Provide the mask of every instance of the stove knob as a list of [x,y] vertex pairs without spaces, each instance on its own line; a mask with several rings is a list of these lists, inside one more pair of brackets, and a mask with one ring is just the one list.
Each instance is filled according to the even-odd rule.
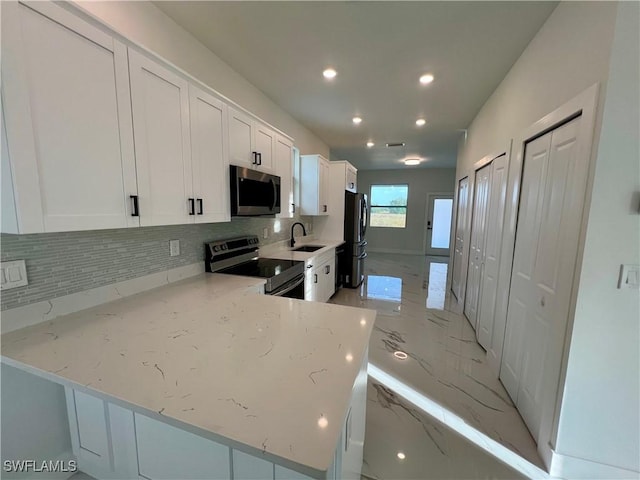
[[216,245],[216,246],[213,247],[213,251],[216,252],[220,251],[220,247]]
[[222,246],[222,250],[227,250],[228,248],[229,247],[225,244],[223,245]]

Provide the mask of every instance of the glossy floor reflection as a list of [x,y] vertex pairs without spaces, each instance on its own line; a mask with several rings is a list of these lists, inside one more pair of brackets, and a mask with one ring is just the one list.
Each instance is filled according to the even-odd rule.
[[[391,375],[450,412],[461,418],[464,423],[514,452],[535,466],[542,467],[535,443],[502,385],[486,365],[485,352],[475,340],[475,333],[466,319],[462,316],[457,302],[451,300],[446,290],[447,258],[373,253],[368,256],[366,268],[366,279],[359,289],[342,289],[331,299],[332,303],[376,309],[378,313],[369,348],[369,362]],[[379,457],[375,428],[369,428],[369,424],[377,424],[375,408],[367,420],[367,442],[365,446],[365,461],[370,462]],[[394,470],[376,472],[382,478],[473,478],[442,475],[416,477],[397,475]],[[479,454],[495,462],[498,473],[504,465],[482,450]],[[405,352],[408,356],[404,361],[393,355],[397,351]],[[444,426],[440,428],[448,438],[456,433]]]

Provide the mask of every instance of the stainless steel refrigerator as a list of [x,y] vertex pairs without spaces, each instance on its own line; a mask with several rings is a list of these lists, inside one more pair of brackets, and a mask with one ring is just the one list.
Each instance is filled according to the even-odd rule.
[[364,278],[364,262],[367,255],[366,250],[367,242],[365,238],[368,220],[368,207],[366,194],[356,194],[346,191],[345,196],[344,237],[345,241],[344,257],[340,263],[342,271],[342,277],[343,285],[350,288],[356,288],[361,284]]

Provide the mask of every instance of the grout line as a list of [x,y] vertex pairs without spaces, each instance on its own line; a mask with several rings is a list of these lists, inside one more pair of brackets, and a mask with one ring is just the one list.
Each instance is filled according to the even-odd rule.
[[467,423],[463,418],[420,393],[397,378],[369,362],[368,367],[368,376],[380,382],[398,394],[430,416],[441,422],[448,427],[474,444],[512,468],[531,479],[553,479],[548,473]]

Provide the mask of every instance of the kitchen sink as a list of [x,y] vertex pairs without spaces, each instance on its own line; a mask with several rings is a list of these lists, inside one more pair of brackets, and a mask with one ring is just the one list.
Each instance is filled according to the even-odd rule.
[[306,245],[293,249],[293,251],[306,252],[314,252],[320,249],[324,248],[324,246],[310,245]]

